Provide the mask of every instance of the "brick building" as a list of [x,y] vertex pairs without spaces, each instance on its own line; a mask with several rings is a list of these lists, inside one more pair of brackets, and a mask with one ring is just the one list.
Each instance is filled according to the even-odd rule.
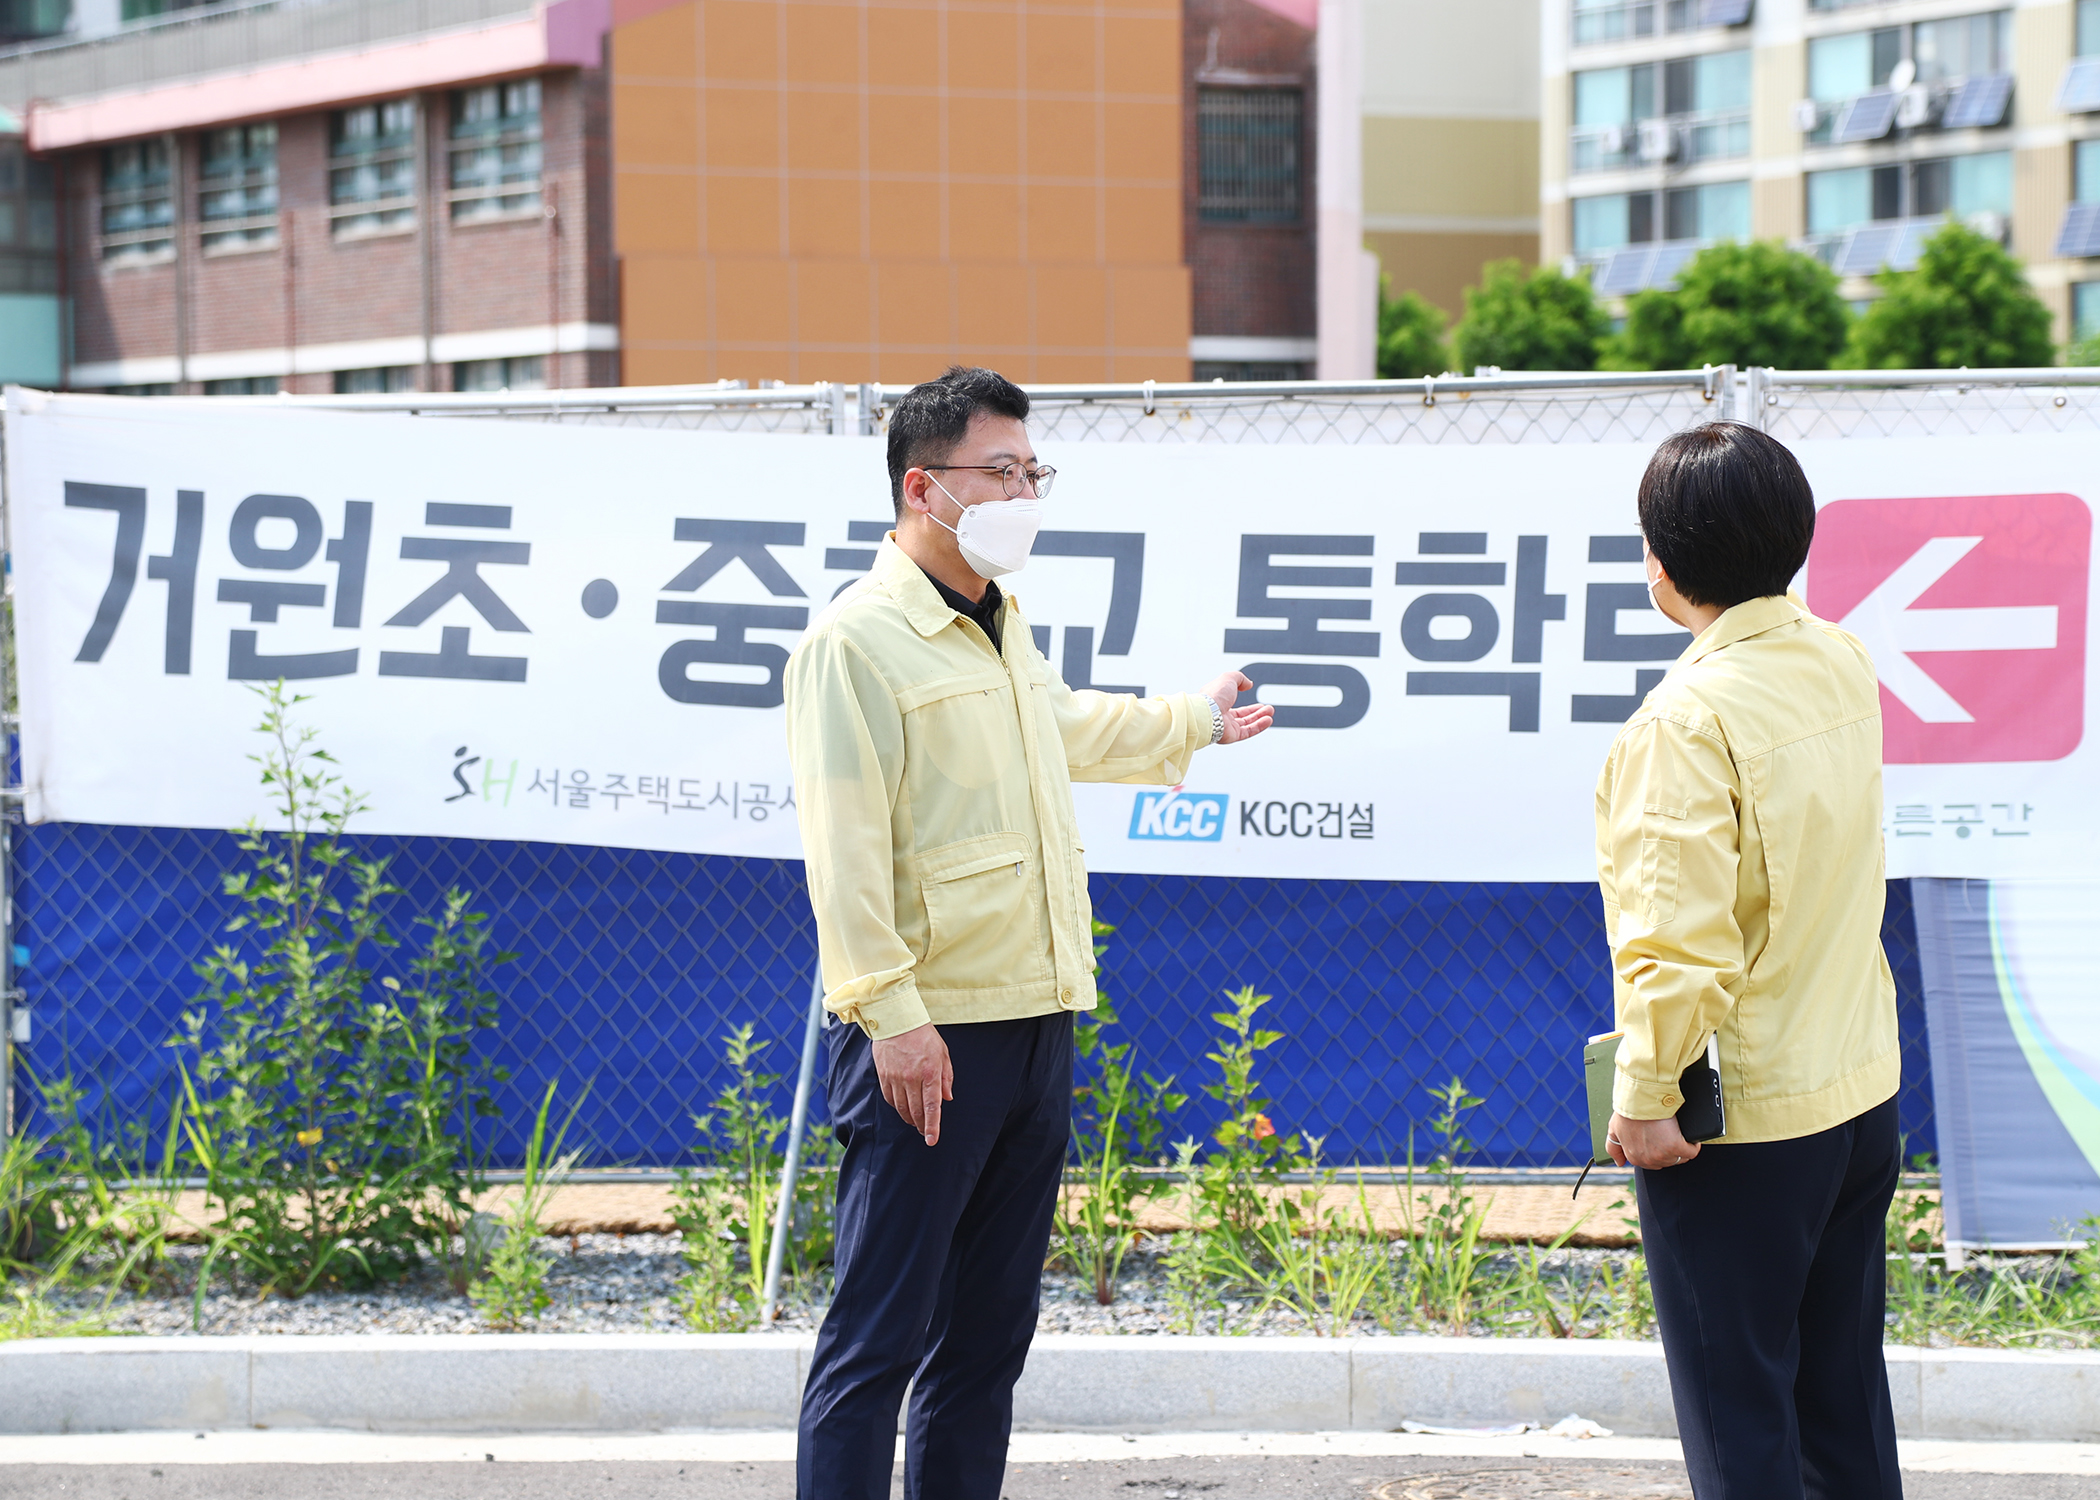
[[1192,281],[1192,362],[1194,379],[1292,379],[1310,377],[1317,354],[1315,174],[1317,101],[1314,6],[1285,0],[1184,0],[1183,54],[1184,232]]
[[[71,312],[65,382],[74,389],[212,394],[576,386],[618,381],[603,27],[589,0],[567,0],[526,13],[450,0],[449,26],[367,37],[357,49],[329,49],[354,7],[259,8],[171,21],[95,41],[0,57],[0,91],[30,97],[29,144],[60,184],[58,275]],[[146,76],[120,91],[72,92],[69,82],[123,71]],[[234,70],[197,68],[214,50],[249,60]],[[173,26],[190,27],[185,47],[150,46]]]

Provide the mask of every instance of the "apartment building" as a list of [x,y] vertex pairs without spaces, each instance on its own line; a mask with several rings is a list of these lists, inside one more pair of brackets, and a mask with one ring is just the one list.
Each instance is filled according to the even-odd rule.
[[1728,239],[1781,239],[1826,258],[1854,300],[1872,297],[1875,271],[1914,266],[1924,240],[1952,215],[1999,239],[2026,263],[2032,284],[2057,314],[2059,338],[2100,330],[2100,0],[2019,0],[1997,5],[1958,0],[1543,0],[1542,253],[1591,267],[1599,291],[1615,297],[1668,283],[1700,245]]

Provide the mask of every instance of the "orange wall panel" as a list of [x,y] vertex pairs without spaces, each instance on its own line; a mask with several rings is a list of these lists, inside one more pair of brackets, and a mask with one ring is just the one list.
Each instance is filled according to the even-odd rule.
[[781,5],[774,0],[696,0],[695,8],[702,12],[702,63],[707,80],[776,81],[780,71]]
[[684,0],[615,26],[611,49],[616,251],[621,260],[624,373],[631,382],[740,378],[922,380],[957,359],[985,358],[1023,380],[1185,377],[1190,316],[1189,274],[1182,260],[1181,11],[1153,0],[1098,0],[1088,9],[1045,8],[1042,0],[861,0]]
[[689,173],[624,169],[615,175],[615,238],[627,253],[657,252],[669,254],[692,253],[700,239],[700,180]]
[[877,259],[910,258],[937,259],[942,251],[942,188],[937,182],[899,182],[875,181],[869,186],[869,253]]
[[826,256],[857,257],[863,253],[862,187],[858,179],[819,179],[797,178],[788,184],[790,253],[799,256]]
[[624,165],[699,166],[701,159],[699,131],[699,90],[691,83],[620,82],[612,89],[612,115],[616,156]]
[[1091,16],[1030,13],[1025,17],[1023,33],[1028,88],[1035,93],[1091,93],[1097,88],[1099,63],[1095,20]]

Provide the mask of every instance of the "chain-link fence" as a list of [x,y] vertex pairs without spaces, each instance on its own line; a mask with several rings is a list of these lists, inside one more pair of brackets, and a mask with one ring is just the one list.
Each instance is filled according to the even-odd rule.
[[[1094,875],[1096,914],[1114,926],[1103,974],[1141,1069],[1192,1090],[1185,1128],[1203,1132],[1220,995],[1244,983],[1276,997],[1263,1018],[1285,1033],[1260,1074],[1278,1127],[1323,1135],[1329,1160],[1391,1163],[1428,1153],[1429,1089],[1457,1076],[1488,1099],[1470,1126],[1484,1163],[1562,1165],[1580,1156],[1579,1040],[1607,1022],[1611,995],[1594,886],[1562,883],[1459,884]],[[370,837],[362,847],[392,860],[401,930],[453,885],[468,886],[517,961],[501,972],[504,1018],[490,1058],[511,1069],[496,1155],[514,1157],[547,1082],[584,1101],[576,1125],[597,1163],[674,1164],[693,1144],[692,1116],[728,1081],[719,1038],[747,1019],[772,1043],[765,1064],[791,1077],[815,945],[799,864],[546,844]],[[1791,436],[2091,427],[2100,393],[2060,371],[1984,386],[1956,376],[1803,377],[1721,369],[1667,375],[1492,378],[1360,385],[1049,387],[1036,392],[1039,436],[1064,441],[1451,443],[1650,442],[1697,421],[1740,414]],[[179,1013],[198,987],[191,966],[220,936],[231,909],[219,879],[240,857],[228,834],[59,824],[24,829],[15,841],[12,955],[35,1026],[24,1057],[34,1074],[70,1073],[108,1124],[164,1120],[173,1098]],[[819,386],[748,391],[713,387],[504,396],[267,399],[263,402],[533,420],[766,431],[874,433],[900,388]],[[1901,1115],[1911,1151],[1931,1150],[1933,1108],[1908,883],[1891,882],[1884,937],[1897,978],[1905,1042]]]

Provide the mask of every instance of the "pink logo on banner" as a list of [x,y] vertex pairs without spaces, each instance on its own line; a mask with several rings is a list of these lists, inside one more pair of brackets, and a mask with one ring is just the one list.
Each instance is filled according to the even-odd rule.
[[1884,713],[1885,761],[1894,764],[2054,760],[2070,754],[2082,740],[2091,519],[2086,504],[2069,493],[2019,495],[1841,500],[1821,508],[1807,573],[1808,607],[1863,639],[1877,664]]

